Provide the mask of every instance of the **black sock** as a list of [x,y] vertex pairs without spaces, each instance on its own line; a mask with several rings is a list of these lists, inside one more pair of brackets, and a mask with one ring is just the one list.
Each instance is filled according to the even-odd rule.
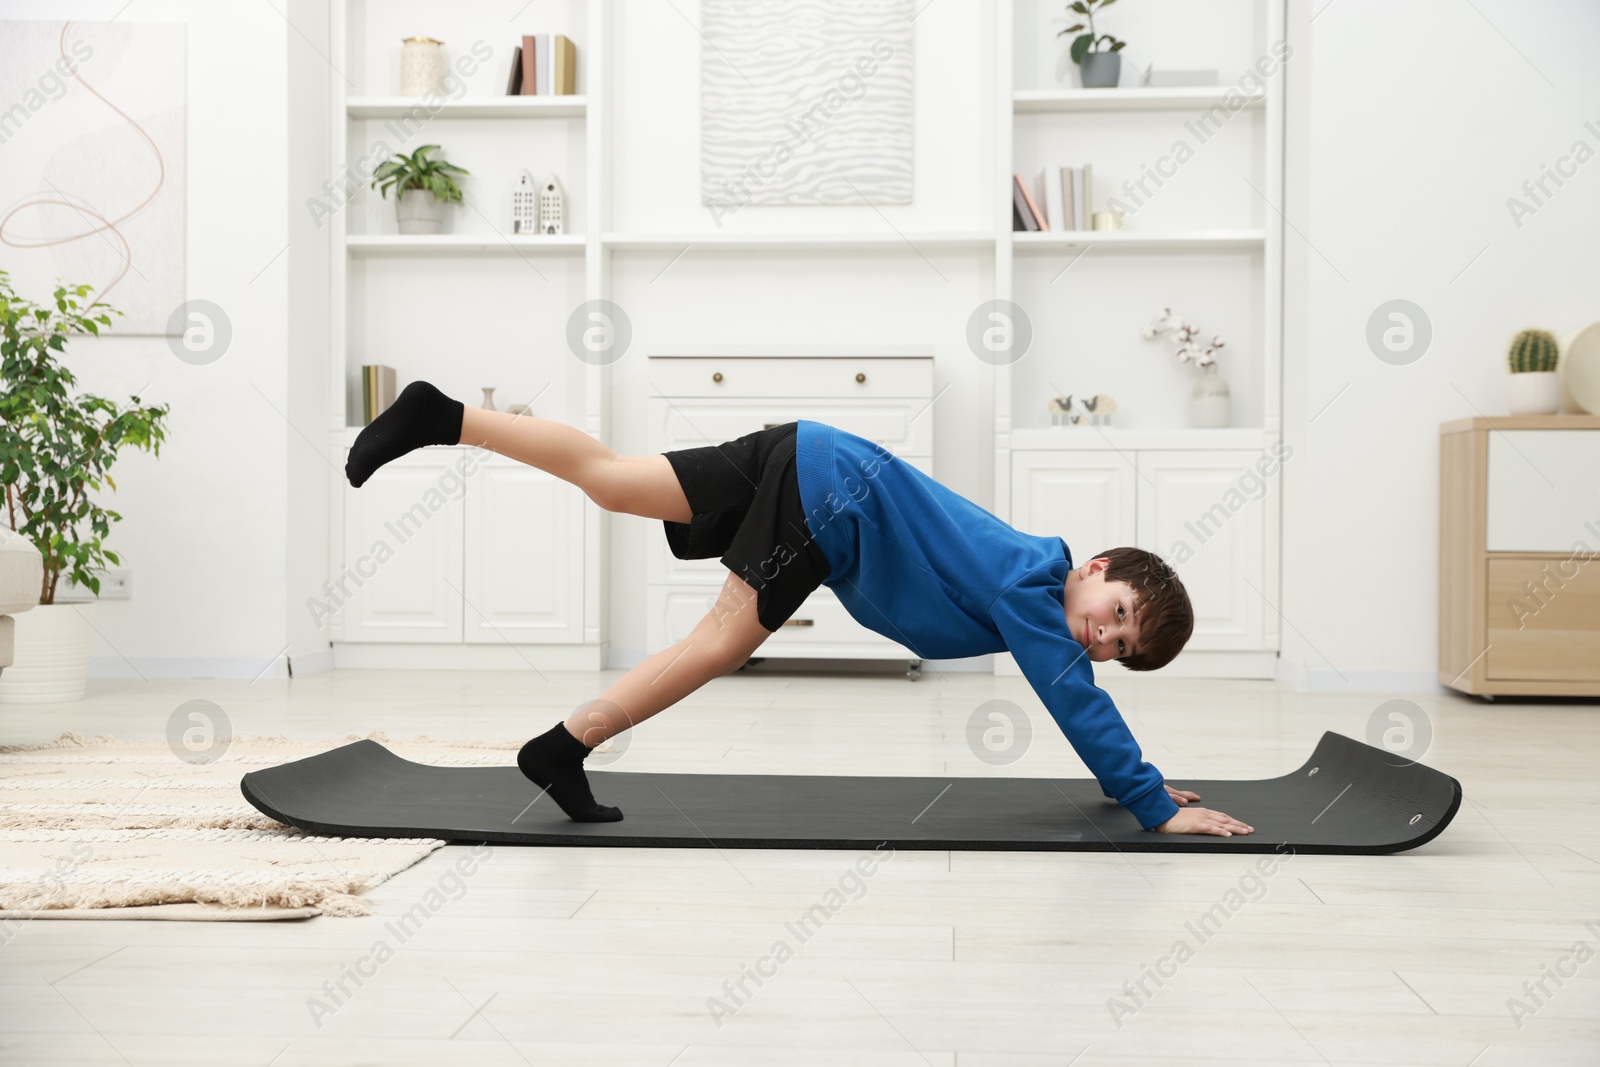
[[558,722],[552,729],[526,743],[519,752],[517,761],[520,771],[533,782],[545,789],[566,814],[573,820],[588,822],[620,821],[624,816],[618,808],[598,804],[592,794],[581,763],[591,750],[580,740],[572,736],[563,722]]
[[345,470],[350,485],[358,488],[382,465],[424,445],[454,445],[460,442],[465,405],[447,396],[426,381],[416,381],[407,385],[393,404],[362,430],[350,451]]

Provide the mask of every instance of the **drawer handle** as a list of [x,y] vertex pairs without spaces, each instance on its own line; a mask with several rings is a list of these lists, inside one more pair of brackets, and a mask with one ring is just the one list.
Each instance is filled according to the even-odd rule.
[[712,381],[720,383],[723,379],[723,375],[720,371],[718,372],[714,372],[712,376]]
[[855,381],[858,383],[863,383],[866,381],[866,377],[864,373],[858,372],[855,376]]
[[785,621],[782,626],[814,626],[814,620],[810,619],[798,619],[792,618]]

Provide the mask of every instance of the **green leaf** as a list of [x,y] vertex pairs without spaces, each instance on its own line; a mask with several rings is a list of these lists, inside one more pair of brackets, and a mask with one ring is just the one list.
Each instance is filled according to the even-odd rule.
[[1083,57],[1087,53],[1093,38],[1091,34],[1085,33],[1074,39],[1070,48],[1070,54],[1073,62],[1081,64]]

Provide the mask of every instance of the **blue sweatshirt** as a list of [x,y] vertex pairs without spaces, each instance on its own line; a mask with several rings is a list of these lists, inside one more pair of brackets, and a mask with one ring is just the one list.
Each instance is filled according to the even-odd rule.
[[1165,791],[1163,775],[1147,761],[1109,695],[1096,686],[1088,651],[1072,635],[1065,618],[1064,583],[1074,563],[1062,537],[1026,535],[872,442],[825,423],[798,421],[796,463],[801,497],[811,534],[831,567],[826,583],[857,622],[926,658],[959,658],[1010,650],[1026,679],[1107,795],[1129,810],[1147,830],[1167,821],[1179,808]]

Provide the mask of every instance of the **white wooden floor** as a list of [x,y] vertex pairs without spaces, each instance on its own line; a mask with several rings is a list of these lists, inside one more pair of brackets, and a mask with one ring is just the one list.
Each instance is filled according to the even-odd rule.
[[[1203,944],[1184,925],[1240,887],[1256,857],[899,852],[857,885],[846,876],[863,852],[496,848],[459,893],[403,943],[386,925],[424,897],[468,847],[447,847],[373,892],[379,915],[279,923],[31,922],[0,950],[0,1062],[33,1065],[519,1065],[1030,1065],[1389,1064],[1600,1064],[1600,707],[1576,703],[1494,704],[1445,695],[1412,698],[1431,718],[1436,740],[1424,761],[1461,779],[1467,798],[1452,827],[1424,849],[1388,857],[1296,857],[1284,864]],[[718,680],[638,729],[617,770],[1084,776],[1086,772],[1022,680],[970,674],[829,675],[777,670],[771,662]],[[0,709],[0,740],[45,741],[65,730],[159,739],[176,705],[199,696],[223,706],[239,732],[325,738],[382,728],[392,736],[524,738],[562,718],[620,674],[341,671],[289,682],[95,682],[81,704]],[[1267,777],[1298,767],[1325,728],[1364,739],[1369,716],[1390,695],[1308,696],[1270,684],[1119,675],[1105,682],[1154,762],[1170,777]],[[1024,759],[995,771],[969,755],[965,725],[975,707],[1001,697],[1028,708],[1035,736]],[[818,933],[803,942],[784,927],[845,880],[849,895]],[[322,987],[365,959],[362,983],[337,1005]],[[1180,938],[1194,951],[1156,984],[1148,975]],[[757,983],[747,977],[781,937],[794,951]],[[1142,1005],[1122,991],[1144,978]],[[335,1010],[314,1020],[312,997]],[[380,940],[394,955],[370,961]]]

